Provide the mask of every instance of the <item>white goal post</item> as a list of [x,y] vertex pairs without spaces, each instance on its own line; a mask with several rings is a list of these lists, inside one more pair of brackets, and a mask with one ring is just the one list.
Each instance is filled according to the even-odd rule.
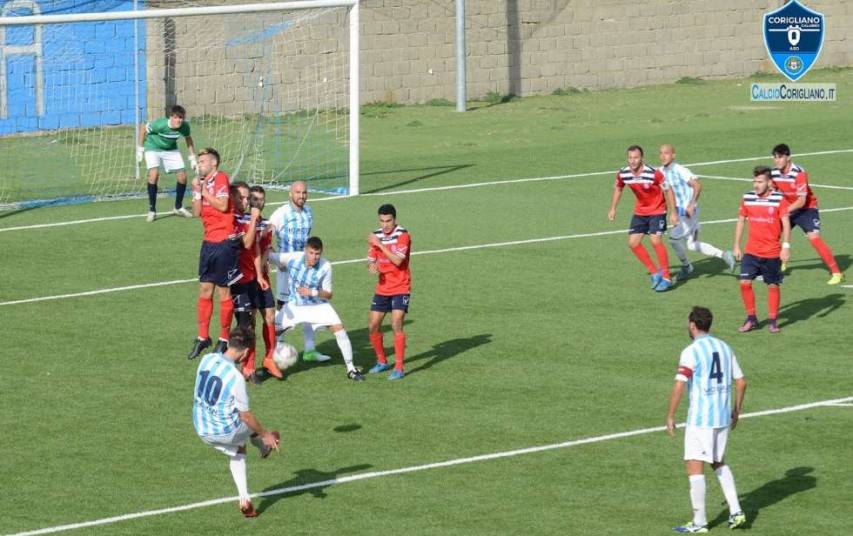
[[[27,70],[22,78],[32,78],[30,91],[34,94],[38,95],[39,115],[43,115],[43,85],[49,85],[41,72],[42,57],[47,51],[42,52],[40,41],[43,29],[48,25],[70,25],[74,23],[103,23],[109,21],[133,22],[134,40],[140,39],[136,34],[137,22],[149,19],[158,19],[169,20],[189,17],[240,16],[254,16],[261,20],[268,14],[280,14],[284,16],[286,12],[303,12],[309,10],[337,10],[338,19],[346,19],[346,36],[342,33],[339,39],[342,43],[341,51],[347,58],[336,63],[330,68],[340,79],[344,86],[340,90],[337,86],[329,91],[337,92],[333,97],[322,95],[311,95],[315,100],[308,102],[308,98],[300,96],[295,99],[300,102],[304,99],[306,108],[316,114],[334,115],[327,110],[333,110],[335,116],[332,120],[324,119],[335,123],[334,128],[346,134],[347,149],[343,149],[343,143],[340,143],[341,150],[347,151],[348,162],[341,164],[339,177],[347,180],[346,194],[351,195],[358,195],[360,190],[359,171],[359,88],[360,81],[359,68],[359,0],[330,0],[272,1],[256,3],[225,3],[221,0],[213,0],[209,3],[216,3],[221,5],[201,5],[204,1],[196,1],[182,0],[189,6],[162,8],[137,9],[138,0],[125,0],[122,4],[125,10],[117,11],[91,12],[80,13],[44,14],[38,9],[37,2],[22,0],[12,0],[7,2],[0,15],[0,62],[4,62],[15,54],[21,55],[28,54],[31,47],[18,45],[14,46],[7,44],[9,37],[16,29],[29,27],[33,36],[38,36],[39,43],[38,50],[39,55],[31,54],[34,67],[30,68],[34,75]],[[126,177],[126,171],[130,169],[127,159],[135,159],[135,155],[128,144],[122,141],[122,156],[111,156],[107,158],[121,160],[121,180],[126,182],[127,186],[110,191],[106,190],[93,190],[89,192],[82,192],[93,197],[117,195],[127,195],[131,193],[135,178],[141,188],[145,178],[139,177],[139,166],[134,165],[135,177]],[[56,132],[74,130],[59,124],[43,127],[37,121],[38,126],[16,132],[14,126],[4,131],[0,128],[0,144],[5,152],[9,150],[7,146],[1,145],[16,136],[20,145],[20,139],[31,139],[41,136],[49,127]],[[139,86],[140,71],[144,71],[145,67],[139,65],[139,52],[133,60],[136,63],[132,66],[136,79],[136,95],[128,98],[136,100],[135,113],[134,136],[146,118],[139,119],[140,110],[146,110],[146,105],[140,103]],[[273,100],[278,99],[284,99],[283,95],[292,90],[282,87],[269,88],[270,83],[266,82],[267,87],[262,91],[266,93],[264,98]],[[0,181],[0,206],[9,201],[16,201],[16,194],[13,190],[10,194],[8,184],[4,186]],[[246,39],[265,39],[276,33],[262,24],[255,33]],[[8,88],[4,69],[0,78],[0,100],[4,105],[7,101],[6,95]],[[268,100],[266,105],[261,105],[262,113],[272,109],[280,114],[301,112],[292,109],[285,111],[283,106],[276,108],[276,104],[270,105]],[[109,138],[99,131],[96,136],[91,134],[86,143],[96,145],[100,142],[101,146],[105,143],[104,139]],[[129,135],[130,124],[123,114],[121,124],[124,128],[121,136],[125,137]],[[291,127],[280,124],[275,127],[277,132],[285,131],[284,136],[294,136],[287,129]],[[76,140],[68,142],[57,135],[50,143],[72,145]],[[81,94],[70,97],[66,95],[61,96],[66,100],[73,97],[84,101],[87,97],[83,88],[79,90]],[[291,175],[285,170],[272,174],[284,181]],[[305,38],[304,42],[311,42],[313,29],[303,30]],[[278,25],[286,30],[276,30],[280,33],[290,32],[290,23],[286,22]],[[270,151],[266,141],[261,141],[259,152]],[[243,37],[228,36],[232,39],[226,42],[230,47],[232,42],[238,42]],[[28,10],[30,14],[12,13],[13,8]],[[263,71],[259,77],[258,87],[263,87],[265,83]],[[193,109],[187,107],[191,125],[195,127],[193,120]],[[192,53],[192,45],[185,45],[181,53]],[[263,136],[262,129],[268,127],[257,127],[254,136]],[[195,144],[203,146],[208,145],[204,139],[197,139]],[[301,146],[294,151],[303,151],[303,155],[310,152],[310,148],[306,149]],[[253,154],[252,158],[263,160],[269,157],[263,154],[259,156]],[[260,70],[254,67],[250,67],[251,75],[257,75]],[[312,87],[305,92],[317,93],[323,90]],[[339,102],[337,96],[344,91],[347,95],[340,97],[347,103]],[[317,75],[325,84],[327,75],[321,73]],[[26,112],[35,116],[34,106],[28,105],[30,109]],[[264,52],[275,57],[276,48],[271,54],[268,46]],[[314,66],[302,67],[307,70],[321,68]],[[148,56],[143,42],[142,55]],[[162,5],[166,2],[151,1],[156,5]],[[239,19],[235,18],[233,24],[239,26]],[[18,145],[12,145],[13,151],[17,151]],[[3,168],[0,172],[8,173],[8,168]],[[153,112],[148,112],[149,119],[153,117]],[[345,60],[347,64],[346,68],[341,65]],[[233,33],[244,28],[235,28]],[[246,92],[246,87],[237,88]],[[277,73],[278,79],[282,78],[281,74]],[[61,90],[68,92],[67,86]],[[70,85],[69,81],[65,81],[66,86]],[[118,126],[117,122],[109,126]],[[133,10],[127,8],[132,4]],[[342,113],[337,114],[339,107]],[[331,142],[324,141],[328,146]],[[76,84],[81,87],[86,84]],[[346,11],[345,18],[342,10]],[[201,34],[197,39],[201,41]],[[36,37],[30,39],[35,42]],[[250,43],[257,44],[257,40]],[[130,73],[130,66],[126,72]],[[36,150],[32,154],[39,154]],[[258,56],[249,56],[254,59]],[[146,83],[149,77],[145,76]],[[82,110],[81,114],[88,113]],[[293,76],[298,78],[301,74]],[[244,127],[248,129],[256,127]]]

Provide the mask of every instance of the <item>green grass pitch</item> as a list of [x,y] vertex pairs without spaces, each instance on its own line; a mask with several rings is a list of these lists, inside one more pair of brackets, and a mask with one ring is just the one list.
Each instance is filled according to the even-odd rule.
[[[367,108],[362,125],[363,197],[313,202],[317,227],[332,262],[362,258],[379,203],[393,202],[413,237],[413,294],[409,322],[408,378],[398,383],[371,376],[365,384],[348,383],[333,339],[322,333],[318,347],[336,358],[326,365],[300,365],[288,380],[250,388],[251,406],[261,422],[282,432],[282,453],[265,461],[249,454],[249,491],[257,492],[663,425],[677,357],[688,341],[685,315],[697,303],[715,312],[714,332],[733,345],[750,383],[744,411],[766,410],[853,396],[848,370],[851,350],[850,288],[827,286],[828,273],[799,230],[794,232],[791,271],[782,288],[781,334],[735,332],[744,316],[736,278],[718,261],[693,255],[697,273],[668,293],[655,294],[625,243],[633,196],[626,194],[613,224],[605,219],[615,173],[629,144],[640,143],[654,164],[659,143],[675,143],[680,163],[761,159],[692,167],[697,174],[747,179],[775,143],[788,142],[797,154],[850,149],[852,70],[814,72],[811,80],[837,83],[840,101],[828,104],[751,104],[745,79],[527,98],[495,105],[479,103],[468,114],[433,106]],[[198,441],[190,421],[196,363],[184,359],[195,334],[196,285],[191,282],[13,305],[18,300],[194,278],[201,235],[201,223],[168,216],[146,225],[144,199],[0,213],[0,303],[4,342],[0,394],[3,455],[0,459],[0,535],[188,504],[236,495],[224,457]],[[334,484],[254,500],[262,516],[245,521],[233,502],[122,521],[76,532],[96,534],[192,534],[243,531],[255,534],[664,534],[690,517],[688,486],[681,461],[682,441],[657,432],[560,449]],[[852,407],[834,406],[746,419],[730,437],[728,455],[753,535],[848,534],[853,490]],[[795,157],[810,173],[812,183],[844,188],[813,188],[821,204],[824,238],[848,273],[853,253],[853,151]],[[369,367],[373,360],[365,329],[374,280],[361,262],[335,265],[335,305],[350,333],[359,366]],[[731,221],[748,182],[706,178],[702,196],[703,240],[730,249],[735,225]],[[725,532],[726,508],[716,480],[709,471],[707,503],[713,532]],[[579,177],[459,188],[465,184],[573,174]],[[35,225],[133,214],[139,217],[51,227]],[[755,286],[760,316],[766,313],[766,290]]]

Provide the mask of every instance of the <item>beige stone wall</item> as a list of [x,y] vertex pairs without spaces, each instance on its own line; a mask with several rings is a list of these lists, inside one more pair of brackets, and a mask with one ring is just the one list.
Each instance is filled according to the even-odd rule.
[[[774,71],[764,47],[761,24],[763,14],[784,4],[780,0],[466,0],[468,94],[471,99],[493,92],[523,95],[543,94],[567,87],[596,89],[666,83],[685,77],[711,78],[745,76],[760,71]],[[414,103],[436,98],[455,99],[455,23],[454,0],[363,0],[361,6],[361,102],[384,101]],[[148,24],[148,108],[162,110],[170,99],[191,103],[211,114],[249,113],[260,96],[256,83],[266,49],[260,47],[243,58],[205,48],[204,35],[237,35],[248,26],[242,17],[232,17],[216,22],[202,34],[186,19],[175,19],[177,51],[172,72],[165,66],[163,31]],[[278,50],[274,95],[297,102],[297,82],[319,90],[326,88],[315,66],[324,63],[339,76],[346,77],[346,64],[339,65],[347,46],[344,16],[340,12],[323,14],[298,41],[283,41]],[[806,0],[806,5],[825,14],[828,28],[824,47],[816,67],[850,66],[853,61],[853,3],[848,0]],[[336,90],[328,105],[345,104]],[[270,25],[280,19],[269,15]]]

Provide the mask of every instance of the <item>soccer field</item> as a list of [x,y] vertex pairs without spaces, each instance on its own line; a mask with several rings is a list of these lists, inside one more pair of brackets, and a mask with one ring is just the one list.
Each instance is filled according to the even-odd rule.
[[[239,514],[226,458],[200,442],[190,420],[196,362],[184,358],[195,336],[196,270],[202,224],[169,216],[146,225],[142,199],[0,213],[0,306],[7,342],[0,384],[4,455],[0,460],[0,534],[72,530],[96,534],[193,534],[251,530],[252,534],[664,534],[690,518],[689,490],[682,463],[683,434],[671,439],[662,430],[678,355],[687,344],[686,317],[692,305],[706,305],[716,314],[712,331],[732,345],[749,381],[744,412],[751,413],[730,436],[727,454],[752,534],[848,534],[853,490],[853,391],[846,365],[852,356],[850,286],[827,287],[828,272],[799,229],[793,232],[791,269],[782,287],[781,334],[736,332],[744,316],[736,277],[718,260],[691,254],[697,272],[669,292],[655,293],[625,241],[634,196],[625,194],[614,223],[606,219],[615,171],[624,164],[627,145],[642,144],[649,164],[657,164],[657,145],[675,143],[679,160],[703,178],[702,239],[729,250],[738,208],[755,164],[769,165],[772,145],[787,142],[808,172],[820,204],[824,237],[845,272],[853,254],[853,148],[849,136],[853,70],[824,70],[810,76],[837,84],[842,101],[823,104],[750,104],[745,79],[527,98],[495,105],[478,103],[465,115],[439,106],[365,107],[362,124],[362,197],[310,199],[326,257],[335,263],[335,305],[350,334],[358,365],[367,369],[375,361],[366,334],[367,311],[375,280],[362,262],[378,204],[392,202],[413,238],[413,292],[408,324],[407,378],[399,383],[370,375],[365,383],[348,382],[334,339],[323,332],[318,349],[335,357],[330,363],[299,365],[286,381],[250,386],[251,407],[265,426],[282,431],[282,452],[264,461],[248,454],[249,487],[261,516],[248,521]],[[713,532],[724,532],[728,511],[716,480],[708,471],[708,513]],[[766,288],[756,284],[759,318],[766,317]]]

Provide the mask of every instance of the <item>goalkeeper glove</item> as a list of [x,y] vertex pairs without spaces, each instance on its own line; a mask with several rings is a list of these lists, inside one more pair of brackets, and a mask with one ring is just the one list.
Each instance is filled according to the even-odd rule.
[[136,157],[137,163],[141,163],[143,161],[144,157],[144,151],[145,151],[143,146],[137,146],[136,151]]
[[198,173],[198,165],[196,156],[194,154],[190,154],[188,157],[191,169],[197,173]]

